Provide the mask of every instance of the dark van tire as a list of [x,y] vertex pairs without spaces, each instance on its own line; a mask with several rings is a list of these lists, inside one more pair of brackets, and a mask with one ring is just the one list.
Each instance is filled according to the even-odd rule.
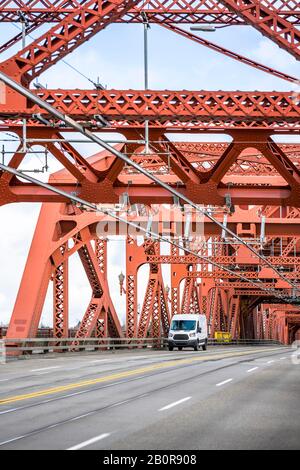
[[199,351],[199,346],[198,342],[197,342],[194,347],[194,351]]
[[170,346],[168,347],[169,351],[173,351],[173,346]]
[[183,351],[181,350],[183,349],[181,345],[179,348],[178,346],[178,350],[181,351]]
[[204,351],[208,350],[207,349],[207,341],[206,339],[204,345],[202,345],[203,352]]

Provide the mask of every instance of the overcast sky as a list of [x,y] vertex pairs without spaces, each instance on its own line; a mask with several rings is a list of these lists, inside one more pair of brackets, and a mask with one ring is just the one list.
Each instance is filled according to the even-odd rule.
[[[290,90],[294,87],[289,83],[239,63],[157,26],[152,26],[149,32],[149,87],[153,89],[222,90]],[[64,60],[69,63],[95,82],[98,76],[101,83],[109,88],[126,89],[142,89],[144,84],[143,73],[143,25],[112,25],[82,46]],[[0,271],[0,323],[6,323],[10,318],[40,208],[40,204],[16,204],[0,207],[1,232]],[[221,29],[214,33],[198,33],[211,40],[230,49],[294,76],[300,76],[300,67],[294,58],[254,30],[246,26]],[[91,295],[90,289],[76,255],[70,259],[70,321],[72,325],[81,319]],[[90,82],[62,61],[39,77],[40,82],[50,88],[91,88]],[[121,320],[125,319],[125,296],[120,297],[117,276],[125,265],[124,251],[119,243],[112,240],[109,251],[109,279],[112,297]],[[43,324],[52,325],[51,291],[49,290],[42,318]],[[42,154],[27,156],[23,168],[41,168]],[[77,145],[84,156],[88,156],[100,151],[97,145]],[[6,40],[18,31],[13,24],[2,25],[2,37]],[[212,140],[211,136],[171,136],[178,140]],[[54,160],[50,158],[50,172],[57,171],[60,167]],[[146,285],[140,280],[139,300],[140,302]],[[5,142],[0,142],[5,144],[5,151],[12,151],[16,145]],[[0,137],[3,141],[9,137],[1,132]],[[218,140],[228,140],[228,136],[218,136]],[[144,279],[147,271],[146,266],[140,277]],[[299,141],[298,136],[287,140]],[[103,137],[121,137],[116,134]],[[5,53],[3,60],[10,55]]]

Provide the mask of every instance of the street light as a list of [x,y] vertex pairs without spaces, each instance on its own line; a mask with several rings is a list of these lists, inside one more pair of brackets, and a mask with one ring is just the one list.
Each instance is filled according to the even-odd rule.
[[125,275],[121,272],[118,277],[119,278],[120,290],[120,294],[122,297],[122,294],[126,292],[123,286],[125,278]]
[[171,302],[170,296],[169,296],[171,288],[170,290],[170,288],[167,284],[165,287],[165,291],[166,297],[168,302]]
[[190,29],[192,31],[196,31],[211,32],[215,32],[216,30],[217,29],[213,26],[209,25],[197,25],[195,26],[191,26]]

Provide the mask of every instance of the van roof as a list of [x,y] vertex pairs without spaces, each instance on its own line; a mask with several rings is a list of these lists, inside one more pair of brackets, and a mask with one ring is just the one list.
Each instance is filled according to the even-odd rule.
[[196,320],[203,317],[207,317],[203,314],[177,314],[173,316],[172,319],[177,320],[175,319],[182,320]]

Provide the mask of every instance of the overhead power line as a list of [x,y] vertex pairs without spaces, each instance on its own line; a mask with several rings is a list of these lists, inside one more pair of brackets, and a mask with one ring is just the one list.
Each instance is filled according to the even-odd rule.
[[226,226],[219,221],[208,211],[200,207],[177,190],[161,180],[124,154],[120,152],[112,146],[105,142],[99,137],[71,118],[58,110],[48,103],[44,101],[29,90],[2,72],[0,72],[0,78],[5,84],[29,99],[39,106],[47,111],[48,113],[94,142],[98,144],[105,149],[135,169],[174,196],[180,202],[182,201],[216,224],[222,231],[235,239],[241,244],[245,246],[266,265],[273,270],[284,281],[294,288],[294,292],[300,292],[298,286],[285,277],[266,257],[258,252],[250,245]]
[[24,179],[32,183],[40,186],[52,192],[62,196],[69,200],[73,203],[79,205],[81,209],[87,208],[94,212],[100,212],[111,217],[120,222],[124,223],[129,226],[134,228],[140,232],[144,232],[147,237],[151,236],[154,239],[161,242],[165,242],[182,250],[190,255],[197,257],[200,261],[207,261],[212,265],[225,271],[246,282],[251,284],[260,290],[268,293],[272,293],[275,297],[288,302],[292,300],[280,293],[276,289],[263,287],[262,283],[247,277],[211,259],[209,256],[201,255],[197,252],[193,251],[183,244],[176,243],[174,239],[168,238],[138,224],[118,215],[113,210],[102,208],[98,205],[82,199],[72,194],[42,182],[28,175],[25,175],[17,170],[2,164],[0,164],[0,170],[5,171],[16,176]]
[[[87,76],[79,70],[73,65],[68,62],[64,59],[61,59],[61,63],[62,62],[70,68],[76,72],[91,83],[92,83],[95,88],[98,89],[105,89],[105,86],[102,85],[99,81],[99,80],[96,82]],[[33,41],[38,40],[34,36],[28,33],[27,36],[31,38]],[[21,29],[17,24],[13,23],[12,23],[14,27],[16,27],[18,30],[22,31],[22,27]]]

